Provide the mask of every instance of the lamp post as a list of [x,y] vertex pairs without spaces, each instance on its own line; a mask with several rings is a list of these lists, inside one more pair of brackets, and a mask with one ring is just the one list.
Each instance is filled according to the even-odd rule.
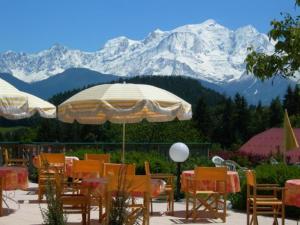
[[189,149],[184,143],[178,142],[179,143],[174,143],[170,148],[169,153],[170,157],[173,161],[177,163],[177,173],[176,192],[176,201],[180,200],[180,177],[181,169],[180,167],[182,162],[186,161],[189,155]]

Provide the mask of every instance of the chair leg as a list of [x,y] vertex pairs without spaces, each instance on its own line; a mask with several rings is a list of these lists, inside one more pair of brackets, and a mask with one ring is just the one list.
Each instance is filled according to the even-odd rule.
[[258,225],[258,220],[256,212],[256,206],[254,203],[253,207],[253,211],[252,215],[253,225]]
[[171,215],[174,215],[174,193],[172,190],[170,193],[170,205],[171,209],[170,212],[171,210]]
[[193,209],[192,207],[193,213],[192,212],[193,216],[192,215],[193,218],[194,223],[196,220],[197,215],[195,214],[197,214],[196,203],[197,199],[195,195],[193,195]]
[[90,206],[88,203],[87,210],[87,224],[90,225]]
[[286,205],[282,204],[281,215],[282,219],[281,217],[282,221],[282,225],[285,225],[285,206]]
[[223,210],[224,221],[223,219],[224,223],[226,223],[226,219],[227,209],[227,205],[226,204],[227,198],[226,193],[224,197],[223,196],[224,200],[223,198],[224,202],[224,207],[223,205],[224,209],[223,208],[224,212]]
[[250,222],[249,219],[250,215],[250,211],[249,200],[247,200],[246,204],[247,204],[246,206],[247,210],[247,225],[251,225],[248,223]]
[[0,218],[3,214],[1,213],[3,213],[3,209],[2,202],[3,201],[2,197],[2,193],[0,193],[1,197],[0,198]]
[[84,211],[82,214],[82,224],[85,225],[86,225],[86,213]]
[[189,195],[190,194],[186,193],[186,220],[188,220],[188,219],[189,215],[188,217],[189,211]]
[[153,200],[154,199],[150,198],[150,208],[151,216],[153,213]]
[[103,210],[102,205],[102,198],[103,197],[99,196],[99,206],[98,204],[99,210],[99,223],[103,222],[102,221]]

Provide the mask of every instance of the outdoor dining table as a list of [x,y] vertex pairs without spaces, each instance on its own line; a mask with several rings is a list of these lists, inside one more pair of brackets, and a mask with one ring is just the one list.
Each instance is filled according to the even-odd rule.
[[[227,193],[233,193],[240,192],[240,181],[239,177],[238,172],[234,171],[227,171]],[[188,171],[183,171],[181,175],[181,189],[183,192],[187,190],[189,179],[193,177],[194,175],[194,170],[186,170]],[[208,181],[209,182],[203,182],[198,184],[198,187],[201,189],[214,189],[216,186],[216,184]]]
[[[81,185],[84,187],[90,188],[91,192],[96,191],[100,193],[104,193],[105,191],[105,187],[108,182],[108,179],[104,177],[100,178],[89,178],[83,179]],[[155,179],[151,179],[151,197],[156,197],[161,194],[164,190],[165,186],[165,182],[161,181],[163,180]],[[137,194],[138,196],[138,193]]]
[[292,180],[287,180],[285,183],[285,204],[288,205],[293,206],[300,207],[300,179],[290,179]]
[[23,167],[14,167],[2,166],[4,167],[0,167],[0,177],[2,177],[3,181],[3,190],[7,190],[7,191],[19,189],[26,190],[28,187],[28,172],[27,168]]
[[[101,222],[105,215],[105,212],[104,215],[102,209],[103,199],[104,199],[107,192],[106,193],[106,189],[108,182],[108,178],[106,177],[100,177],[98,178],[83,178],[81,184],[81,186],[90,190],[91,195],[95,197],[100,201],[99,210],[99,222]],[[157,197],[160,193],[164,191],[165,186],[165,182],[161,180],[155,179],[151,179],[151,197]],[[134,193],[133,195],[136,197],[141,197],[141,193]]]

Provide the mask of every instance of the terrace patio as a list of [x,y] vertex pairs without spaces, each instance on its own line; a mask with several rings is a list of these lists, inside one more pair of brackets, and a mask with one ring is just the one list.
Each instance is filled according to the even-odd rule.
[[[34,190],[37,190],[37,184],[30,183],[27,191],[23,191],[19,190],[11,192],[11,191],[4,193],[14,199],[18,203],[8,200],[9,209],[8,210],[4,204],[4,215],[0,219],[0,225],[38,225],[43,224],[43,221],[40,209],[46,206],[44,203],[39,204],[37,200],[37,195]],[[150,224],[152,225],[157,224],[161,225],[182,224],[196,224],[194,223],[187,223],[185,220],[185,204],[184,200],[180,202],[175,202],[175,211],[174,216],[169,216],[161,213],[166,210],[166,202],[161,203],[155,202],[154,205],[154,214],[150,218]],[[216,220],[209,220],[205,219],[197,221],[197,224],[209,224],[213,223],[230,224],[235,224],[239,225],[246,224],[246,213],[242,212],[239,212],[228,209],[227,215],[227,219],[226,223],[222,223],[222,221],[218,219]],[[73,225],[81,224],[81,216],[77,214],[78,215],[68,215],[68,224]],[[91,225],[99,224],[97,218],[98,212],[96,209],[92,209],[91,214]],[[260,224],[272,224],[272,217],[264,217],[262,216],[258,218]],[[285,224],[288,225],[295,225],[298,223],[294,220],[286,219]]]

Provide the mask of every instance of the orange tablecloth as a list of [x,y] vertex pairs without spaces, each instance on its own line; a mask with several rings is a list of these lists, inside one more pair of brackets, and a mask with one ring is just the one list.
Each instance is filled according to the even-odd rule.
[[[83,179],[82,184],[82,186],[92,188],[92,190],[96,190],[102,193],[103,193],[105,185],[107,184],[107,178],[90,178],[86,179]],[[161,193],[164,191],[165,186],[165,182],[159,179],[151,179],[151,195],[152,197],[156,197]]]
[[0,167],[0,176],[3,177],[3,189],[6,190],[13,190],[20,189],[24,190],[28,188],[28,172],[27,168],[23,167],[9,167],[3,166],[5,167]]
[[[65,166],[66,166],[65,170],[66,176],[71,177],[72,175],[72,169],[74,160],[79,160],[79,158],[74,156],[65,156]],[[38,158],[36,155],[33,159],[33,165],[37,168],[39,168],[40,167]],[[50,166],[54,166],[56,165],[52,165]],[[57,165],[58,167],[61,165]]]
[[299,207],[300,207],[300,179],[294,179],[290,180],[287,180],[285,184],[285,204],[288,205]]
[[[233,193],[240,192],[240,182],[238,173],[234,171],[227,171],[227,193]],[[189,170],[187,171],[183,171],[181,175],[181,189],[182,191],[186,191],[188,183],[188,178],[194,176],[194,170]],[[206,182],[198,185],[199,186],[201,186],[198,188],[209,189],[213,189],[217,186],[213,183],[210,183]]]

